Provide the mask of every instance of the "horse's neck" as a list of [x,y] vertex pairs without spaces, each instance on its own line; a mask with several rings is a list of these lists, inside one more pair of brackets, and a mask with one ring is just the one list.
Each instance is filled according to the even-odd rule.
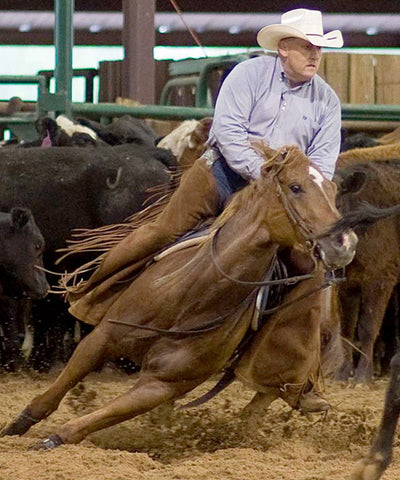
[[[270,233],[265,225],[261,223],[251,222],[245,222],[241,215],[235,215],[224,224],[218,232],[216,241],[214,242],[217,259],[225,273],[231,273],[243,271],[248,280],[253,280],[263,277],[279,245],[271,240]],[[252,274],[254,278],[249,278],[249,274]]]

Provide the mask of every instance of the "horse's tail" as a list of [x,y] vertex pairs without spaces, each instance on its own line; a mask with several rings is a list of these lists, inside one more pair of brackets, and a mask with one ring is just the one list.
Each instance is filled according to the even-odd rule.
[[375,223],[381,219],[387,218],[391,216],[400,215],[400,204],[385,208],[376,207],[366,202],[361,202],[359,206],[353,210],[343,213],[341,218],[328,233],[330,234],[339,233],[345,230],[352,229],[359,227],[366,227]]
[[235,378],[235,374],[232,369],[228,369],[223,375],[214,387],[209,391],[200,397],[184,405],[180,406],[180,409],[185,409],[199,406],[205,403],[215,396],[223,390],[233,382]]

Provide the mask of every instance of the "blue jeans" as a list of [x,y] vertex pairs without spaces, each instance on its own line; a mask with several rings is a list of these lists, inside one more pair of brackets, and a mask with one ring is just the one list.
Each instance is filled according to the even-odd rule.
[[248,182],[242,177],[231,169],[228,165],[225,159],[220,155],[214,162],[212,166],[212,172],[217,181],[219,193],[220,210],[223,210],[231,196],[237,191],[246,186]]

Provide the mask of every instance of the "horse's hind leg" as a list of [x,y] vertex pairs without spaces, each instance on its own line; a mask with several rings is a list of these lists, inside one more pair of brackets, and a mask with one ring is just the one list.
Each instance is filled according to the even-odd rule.
[[[55,435],[39,443],[35,448],[38,449],[42,448],[45,449],[53,448],[63,443],[78,443],[91,433],[130,419],[138,415],[146,412],[169,400],[173,399],[183,394],[197,386],[199,382],[181,382],[177,383],[162,381],[152,376],[148,375],[142,374],[133,388],[129,391],[110,402],[102,408],[84,416],[70,421],[63,425]],[[52,443],[53,438],[57,439],[56,443]]]
[[66,366],[52,385],[42,394],[35,397],[32,401],[16,419],[2,430],[0,436],[11,435],[21,435],[27,431],[32,426],[48,416],[57,409],[60,402],[67,392],[72,388],[86,375],[103,361],[107,346],[108,336],[99,327],[81,341],[76,348],[72,356]]

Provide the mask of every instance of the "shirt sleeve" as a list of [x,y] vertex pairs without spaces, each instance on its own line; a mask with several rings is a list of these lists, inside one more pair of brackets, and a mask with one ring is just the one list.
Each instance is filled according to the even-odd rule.
[[328,98],[325,110],[320,122],[320,127],[316,133],[306,152],[307,155],[314,164],[319,167],[323,174],[330,180],[332,180],[339,153],[341,137],[340,138],[341,120],[341,104],[336,94],[332,92],[332,95]]
[[257,179],[260,175],[260,170],[263,160],[250,145],[249,132],[250,117],[255,98],[254,90],[257,83],[253,78],[245,61],[235,67],[226,78],[219,92],[215,108],[211,136],[230,168],[246,179]]

